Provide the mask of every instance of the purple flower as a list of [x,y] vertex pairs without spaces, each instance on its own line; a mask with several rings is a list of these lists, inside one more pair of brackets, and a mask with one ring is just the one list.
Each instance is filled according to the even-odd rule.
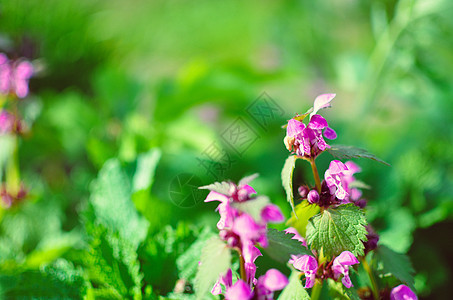
[[310,288],[314,286],[316,273],[318,268],[318,263],[314,256],[308,255],[299,255],[290,260],[290,263],[292,263],[294,267],[302,272],[304,272],[306,279],[305,288]]
[[275,291],[282,290],[288,283],[288,278],[279,271],[275,269],[270,269],[263,275],[259,278],[256,284],[254,294],[255,292],[255,299],[264,300],[273,299],[273,294]]
[[349,266],[359,263],[357,259],[351,252],[347,251],[343,251],[340,255],[335,258],[333,262],[332,269],[333,270],[335,279],[337,279],[342,275],[344,275],[342,279],[342,283],[346,286],[345,287],[349,288],[353,286],[351,281],[349,277]]
[[248,300],[252,298],[253,296],[253,292],[249,285],[242,280],[240,279],[236,281],[236,283],[226,290],[225,295],[225,299],[230,300]]
[[391,300],[416,300],[418,299],[416,295],[408,286],[402,284],[392,289],[391,294],[390,296]]
[[228,270],[224,276],[220,276],[220,277],[215,284],[211,291],[212,294],[214,295],[218,295],[222,293],[221,283],[222,284],[227,288],[227,289],[232,286],[232,271],[233,270],[229,269]]
[[33,67],[31,63],[27,61],[23,61],[13,62],[9,61],[5,54],[0,53],[0,93],[5,94],[11,93],[15,93],[19,98],[23,98],[27,96],[28,92],[28,79],[32,76],[33,72]]
[[318,96],[315,100],[313,111],[310,115],[310,119],[307,125],[295,119],[288,120],[287,133],[284,139],[285,146],[291,152],[295,151],[298,156],[315,157],[320,153],[330,146],[324,141],[324,136],[329,139],[335,139],[337,136],[334,130],[328,127],[327,121],[321,116],[316,114],[317,110],[330,106],[330,101],[336,96],[333,94],[326,94]]
[[319,202],[320,198],[319,193],[315,190],[311,190],[308,194],[307,199],[310,204],[314,204]]
[[261,212],[261,217],[263,222],[278,223],[282,223],[285,219],[279,207],[275,205],[271,204],[265,207]]
[[355,177],[353,175],[356,173],[361,172],[361,170],[359,166],[353,162],[348,160],[345,164],[348,170],[344,171],[342,180],[344,188],[348,191],[349,195],[349,200],[355,201],[359,200],[362,195],[362,193],[359,189],[355,188],[351,188],[350,185],[355,181],[356,181]]
[[267,247],[266,225],[257,224],[251,216],[247,214],[242,214],[234,220],[232,231],[237,234],[244,243],[248,241],[254,242],[259,242],[263,247]]
[[343,185],[342,178],[345,173],[348,169],[347,166],[340,161],[336,160],[330,161],[329,169],[325,173],[325,180],[331,194],[335,194],[336,197],[341,200],[345,199],[349,194],[345,189]]

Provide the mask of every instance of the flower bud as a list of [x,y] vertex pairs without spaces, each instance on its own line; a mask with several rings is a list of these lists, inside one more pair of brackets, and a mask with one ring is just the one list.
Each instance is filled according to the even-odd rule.
[[319,201],[319,197],[320,199],[318,192],[316,190],[312,190],[308,193],[307,198],[308,202],[311,204],[318,203]]
[[309,192],[309,188],[307,186],[303,185],[298,188],[298,192],[302,199],[306,199]]

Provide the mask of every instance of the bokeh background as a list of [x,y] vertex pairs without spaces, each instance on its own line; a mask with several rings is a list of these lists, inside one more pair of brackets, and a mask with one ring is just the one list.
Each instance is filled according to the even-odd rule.
[[[449,299],[452,276],[453,142],[453,6],[450,0],[310,1],[169,1],[3,0],[0,4],[0,50],[12,57],[25,57],[34,63],[38,73],[30,80],[31,95],[20,103],[31,125],[31,132],[21,140],[19,156],[23,179],[31,193],[25,202],[0,212],[0,273],[7,274],[38,269],[58,258],[64,258],[79,267],[77,254],[86,247],[82,213],[87,205],[93,180],[107,159],[118,158],[125,170],[134,170],[142,158],[157,168],[145,189],[132,197],[137,209],[149,222],[147,239],[139,249],[144,290],[151,295],[165,295],[174,290],[178,277],[177,259],[195,239],[205,225],[214,228],[218,218],[214,203],[203,204],[207,192],[197,192],[193,187],[228,178],[237,181],[243,176],[257,172],[261,175],[254,183],[258,192],[269,196],[289,217],[290,211],[280,180],[280,172],[288,153],[283,144],[284,131],[281,127],[288,119],[307,110],[316,96],[323,93],[336,93],[332,108],[321,112],[338,134],[337,143],[365,148],[389,163],[390,167],[369,160],[355,160],[364,170],[357,177],[372,187],[364,192],[369,202],[367,217],[380,235],[381,242],[395,250],[409,255],[416,270],[416,289],[422,299]],[[313,182],[308,165],[298,162],[294,184]],[[318,160],[322,174],[332,157],[324,153]],[[2,280],[2,290],[7,296],[9,281]],[[239,142],[231,130],[245,134]],[[262,265],[274,264],[262,258]]]

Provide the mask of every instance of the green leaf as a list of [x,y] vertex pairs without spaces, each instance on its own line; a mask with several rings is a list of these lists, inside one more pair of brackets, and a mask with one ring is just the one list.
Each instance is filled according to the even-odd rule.
[[258,196],[248,201],[240,202],[235,202],[234,201],[233,206],[239,210],[251,216],[255,221],[259,222],[261,219],[261,213],[264,208],[271,203],[267,196]]
[[230,250],[224,242],[220,240],[218,236],[216,236],[207,241],[201,253],[201,260],[195,280],[195,291],[198,299],[203,299],[207,292],[213,287],[214,283],[218,280],[219,276],[224,274],[230,267],[231,263],[231,254]]
[[307,243],[312,247],[310,248],[319,252],[322,247],[324,255],[330,258],[339,254],[344,251],[350,251],[356,256],[363,255],[364,246],[362,241],[367,241],[366,236],[367,232],[365,228],[367,224],[364,213],[358,207],[353,204],[346,204],[333,209],[326,210],[310,219],[307,228]]
[[360,148],[352,146],[338,145],[331,145],[331,148],[327,150],[333,157],[340,159],[362,158],[366,158],[371,159],[386,165],[391,166],[388,163],[375,156],[375,155],[368,152],[367,150]]
[[85,263],[89,273],[91,281],[95,282],[99,289],[103,294],[107,293],[113,295],[118,299],[131,298],[141,298],[141,281],[143,276],[140,273],[140,267],[135,246],[120,236],[118,232],[113,232],[109,229],[101,225],[86,224],[88,232],[92,238],[90,242],[90,248]]
[[203,247],[206,243],[208,239],[212,238],[215,234],[207,226],[199,235],[196,241],[181,255],[177,258],[176,263],[178,270],[179,274],[179,278],[185,279],[191,281],[192,281],[196,274],[198,265]]
[[279,300],[295,300],[293,299],[309,300],[310,298],[306,290],[302,285],[300,278],[301,273],[294,270],[293,270],[290,276],[288,285],[286,286],[280,295],[278,299]]
[[383,273],[390,273],[394,275],[398,279],[405,283],[412,289],[414,289],[414,270],[409,258],[405,254],[398,253],[387,247],[383,245],[379,245],[375,252],[376,257],[379,263],[382,264],[383,269]]
[[80,268],[76,268],[69,262],[63,259],[60,259],[51,264],[43,266],[39,271],[27,271],[13,276],[9,275],[0,275],[0,294],[2,298],[9,299],[82,299],[86,292],[88,285],[83,276],[83,272]]
[[136,248],[139,243],[143,241],[146,236],[149,224],[146,219],[139,215],[131,199],[131,186],[129,180],[122,170],[118,160],[113,159],[107,161],[99,173],[98,177],[92,188],[92,193],[90,198],[96,217],[96,221],[115,232],[119,232],[122,238],[127,239]]
[[259,174],[257,173],[250,175],[243,178],[239,181],[238,186],[240,186],[247,185],[248,184],[259,176]]
[[225,182],[216,182],[212,184],[200,187],[198,188],[201,189],[206,189],[212,191],[214,191],[218,193],[226,195],[230,195],[232,190],[233,184],[233,183],[223,181]]
[[156,167],[159,161],[161,156],[161,151],[156,148],[152,149],[146,153],[140,154],[137,159],[137,165],[135,173],[133,179],[133,192],[144,190],[150,188],[153,182]]
[[303,202],[295,206],[295,213],[292,213],[291,218],[287,221],[287,225],[295,228],[303,238],[306,236],[306,229],[309,219],[318,213],[319,213],[320,209],[318,205],[311,204],[307,201],[303,201]]
[[289,156],[286,160],[283,168],[281,174],[281,178],[283,187],[285,190],[287,196],[287,200],[290,204],[293,212],[295,212],[294,204],[293,187],[292,181],[293,177],[293,172],[295,167],[295,163],[297,159],[297,156],[293,155],[294,156]]
[[313,255],[310,250],[303,246],[300,241],[291,238],[295,236],[293,234],[271,228],[267,232],[268,243],[269,243],[268,247],[263,249],[269,256],[278,261],[284,263],[288,262],[292,255],[305,254],[309,255]]

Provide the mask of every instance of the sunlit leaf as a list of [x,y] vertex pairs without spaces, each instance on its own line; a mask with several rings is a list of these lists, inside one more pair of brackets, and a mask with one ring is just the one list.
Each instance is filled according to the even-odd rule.
[[287,225],[296,228],[296,229],[302,237],[306,237],[306,229],[309,219],[318,213],[319,213],[320,209],[318,205],[311,204],[307,201],[303,201],[302,203],[298,204],[295,208],[295,213],[293,212],[291,216],[287,222]]
[[293,172],[295,167],[295,163],[297,159],[297,156],[293,155],[294,156],[289,156],[286,160],[283,168],[281,174],[281,178],[283,187],[285,190],[287,196],[287,200],[290,204],[293,212],[295,212],[294,204],[293,187],[292,178],[293,180]]
[[344,251],[350,251],[356,256],[363,255],[364,246],[362,241],[367,241],[366,236],[367,232],[365,228],[367,224],[364,213],[356,206],[352,204],[346,204],[334,209],[328,209],[310,219],[307,229],[307,244],[311,245],[311,249],[319,251],[322,247],[324,255],[330,258],[337,255]]

